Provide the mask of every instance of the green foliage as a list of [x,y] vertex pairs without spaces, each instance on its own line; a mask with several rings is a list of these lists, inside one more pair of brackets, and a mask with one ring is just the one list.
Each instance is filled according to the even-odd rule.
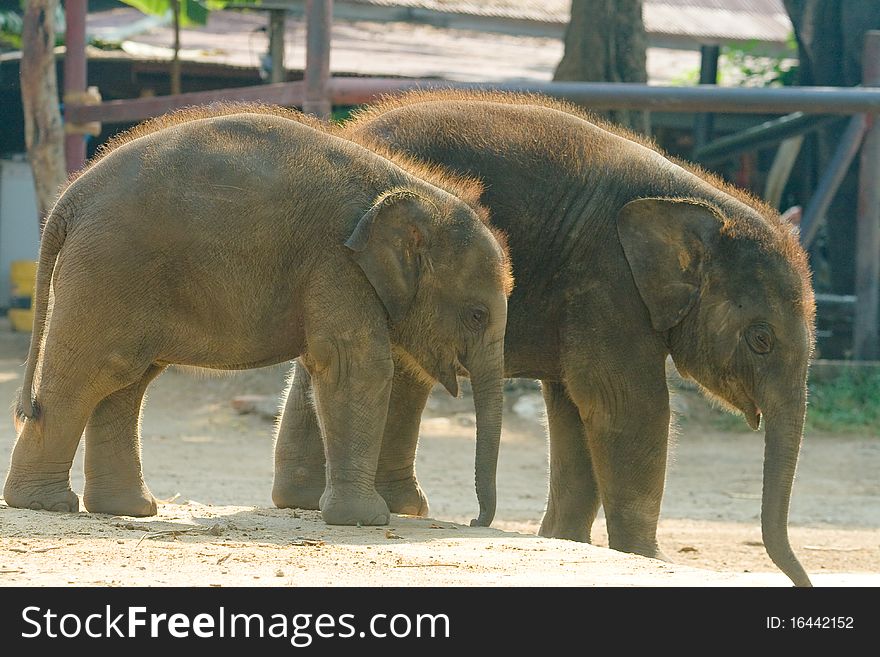
[[5,47],[21,49],[21,38],[23,23],[22,16],[13,11],[0,11],[0,47]]
[[[202,25],[206,24],[209,11],[222,9],[233,0],[179,0],[180,22],[181,26],[195,25]],[[164,16],[172,11],[172,0],[120,0],[148,15]],[[236,4],[250,3],[259,4],[261,0],[235,0]]]
[[790,86],[796,83],[798,71],[798,65],[787,58],[776,56],[763,56],[756,53],[758,46],[757,42],[750,42],[742,46],[726,46],[722,48],[721,60],[719,64],[721,79],[728,78],[738,86],[763,87],[771,87]]
[[[798,76],[798,63],[789,57],[779,56],[769,56],[760,54],[760,45],[756,40],[742,45],[731,45],[723,46],[719,57],[718,84],[724,86],[776,87],[796,85]],[[693,86],[699,84],[699,66],[674,78],[670,84],[677,86]],[[786,41],[787,51],[798,52],[794,34],[790,33]]]
[[[0,10],[0,48],[21,49],[22,45],[24,2],[22,1],[20,10]],[[63,10],[59,4],[55,9],[54,21],[55,27],[55,45],[62,45],[64,41],[65,19]]]
[[700,70],[698,66],[685,72],[671,79],[669,84],[672,86],[695,86],[699,84],[699,80]]
[[107,51],[116,51],[121,50],[121,43],[117,41],[110,41],[94,37],[89,40],[89,45],[100,50]]
[[337,106],[332,108],[330,120],[335,123],[342,123],[349,119],[352,113],[361,106]]
[[823,431],[866,431],[876,436],[880,436],[880,368],[855,366],[842,369],[839,375],[829,380],[811,382],[807,418],[807,428]]

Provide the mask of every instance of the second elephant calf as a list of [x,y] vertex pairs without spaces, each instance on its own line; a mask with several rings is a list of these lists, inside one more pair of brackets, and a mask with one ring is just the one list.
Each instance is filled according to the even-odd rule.
[[[455,395],[459,373],[472,376],[477,419],[479,522],[487,525],[494,513],[494,477],[500,433],[506,300],[512,285],[505,251],[484,221],[476,184],[445,177],[396,157],[395,162],[294,115],[283,117],[257,113],[188,114],[151,123],[116,142],[63,192],[45,224],[37,275],[34,329],[18,411],[19,433],[3,493],[9,506],[75,512],[80,504],[70,485],[71,462],[84,430],[86,443],[84,504],[89,511],[140,516],[155,514],[157,506],[142,476],[139,436],[140,410],[146,387],[170,364],[220,369],[256,368],[300,357],[311,375],[327,459],[327,484],[319,506],[326,522],[336,524],[385,524],[390,510],[373,486],[394,372],[392,354],[420,379],[440,381]],[[50,286],[55,300],[49,314]]]

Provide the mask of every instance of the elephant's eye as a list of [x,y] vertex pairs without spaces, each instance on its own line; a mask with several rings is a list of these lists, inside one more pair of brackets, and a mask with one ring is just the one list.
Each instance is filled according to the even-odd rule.
[[750,326],[747,330],[745,336],[747,344],[752,351],[759,354],[764,354],[768,353],[773,349],[774,337],[771,327],[764,323],[760,323]]
[[488,310],[482,306],[472,306],[466,310],[465,317],[465,323],[473,330],[480,330],[484,328],[486,324],[488,316]]

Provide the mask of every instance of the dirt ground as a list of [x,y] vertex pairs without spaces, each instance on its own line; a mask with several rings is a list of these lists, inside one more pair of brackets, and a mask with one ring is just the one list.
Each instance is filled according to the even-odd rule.
[[[316,512],[275,509],[271,503],[273,423],[260,413],[238,414],[230,402],[238,395],[277,395],[285,383],[286,365],[219,376],[202,376],[171,370],[152,386],[143,421],[143,458],[147,483],[162,503],[157,518],[140,519],[83,513],[67,514],[11,509],[0,503],[0,585],[196,585],[200,586],[401,585],[784,586],[789,582],[770,562],[762,546],[759,523],[763,434],[711,430],[707,405],[693,390],[680,390],[673,401],[679,417],[658,534],[672,564],[609,551],[602,516],[594,529],[595,546],[535,537],[545,503],[547,462],[543,407],[539,392],[529,386],[518,386],[508,394],[499,473],[498,514],[490,530],[465,527],[477,508],[473,484],[474,425],[470,398],[452,399],[441,389],[432,396],[423,423],[417,470],[431,505],[431,519],[394,516],[388,528],[327,527]],[[835,436],[806,435],[791,509],[792,546],[817,585],[879,586],[880,577],[880,435]],[[9,408],[19,384],[29,336],[12,333],[0,322],[0,408]],[[11,420],[0,420],[0,478],[4,479],[14,435]],[[73,488],[82,493],[81,449],[73,468]]]

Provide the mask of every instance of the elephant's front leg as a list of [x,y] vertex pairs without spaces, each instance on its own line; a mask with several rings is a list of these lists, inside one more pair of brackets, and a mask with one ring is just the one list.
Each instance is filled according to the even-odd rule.
[[589,543],[591,539],[591,529],[600,505],[599,492],[587,443],[584,426],[577,408],[562,384],[544,381],[542,387],[548,417],[550,448],[550,476],[547,506],[539,532],[541,536],[579,541]]
[[429,509],[428,501],[417,481],[415,471],[415,460],[421,417],[432,386],[408,372],[398,365],[395,370],[388,415],[386,423],[376,478],[376,486],[392,512],[426,517]]
[[281,419],[278,428],[275,446],[274,471],[272,498],[275,505],[280,508],[317,509],[326,484],[324,446],[316,413],[312,400],[312,383],[308,371],[301,361],[297,359],[291,378]]
[[152,366],[140,381],[110,395],[95,408],[86,427],[85,436],[85,482],[83,500],[88,512],[136,516],[151,516],[157,514],[157,503],[144,482],[141,463],[139,430],[142,404],[146,388],[165,368]]
[[588,443],[605,513],[610,548],[660,559],[666,559],[658,545],[656,534],[665,481],[669,418],[668,392],[661,364],[656,368],[647,364],[639,371],[628,371],[624,367],[598,373],[592,370],[590,375],[569,382],[569,390],[580,411],[586,430]]
[[[280,508],[294,508],[317,509],[326,484],[324,447],[315,409],[311,400],[312,390],[311,377],[301,362],[296,362],[276,439],[272,500]],[[376,477],[376,488],[385,500],[391,512],[412,515],[428,515],[428,501],[418,483],[415,473],[415,460],[421,416],[431,389],[429,385],[396,366],[392,387],[391,397]]]
[[358,524],[371,525],[386,524],[390,518],[388,506],[375,488],[375,478],[388,407],[394,368],[387,337],[384,341],[355,334],[360,331],[369,334],[369,329],[355,329],[348,333],[309,337],[309,354],[303,359],[310,367],[317,411],[325,446],[327,485],[318,505],[327,524],[352,525]]

